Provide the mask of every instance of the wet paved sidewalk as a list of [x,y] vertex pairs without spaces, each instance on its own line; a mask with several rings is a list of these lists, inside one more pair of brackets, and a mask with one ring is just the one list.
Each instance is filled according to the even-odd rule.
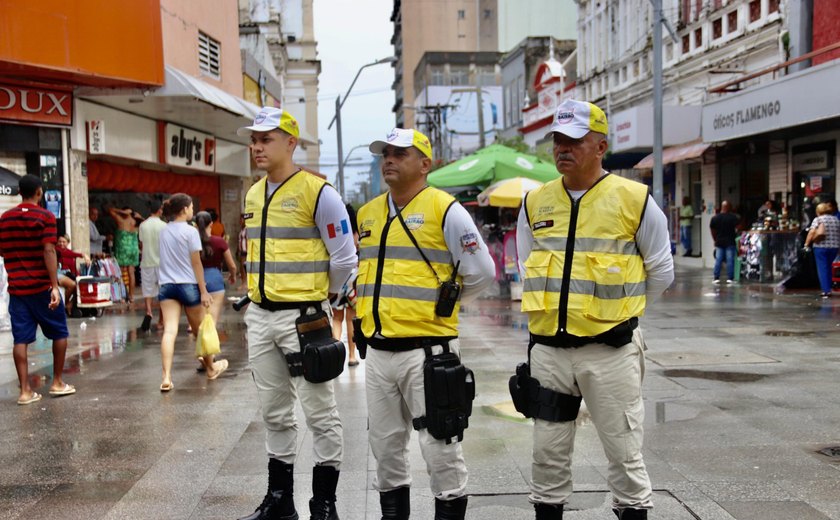
[[[674,288],[650,309],[642,324],[649,349],[645,386],[646,421],[645,456],[656,493],[653,519],[840,519],[840,456],[821,455],[820,450],[840,445],[840,297],[824,303],[815,299],[816,291],[777,296],[769,286],[712,287],[709,272],[681,267]],[[213,382],[196,373],[191,344],[183,329],[176,350],[173,393],[160,394],[159,334],[136,334],[141,313],[113,313],[97,320],[72,320],[67,380],[77,386],[78,394],[19,407],[8,332],[0,335],[0,519],[233,519],[252,511],[266,490],[264,434],[247,363],[242,316],[227,310],[221,324],[227,336],[222,350],[232,367]],[[533,518],[526,485],[530,474],[531,425],[508,415],[507,380],[517,362],[525,358],[526,322],[515,303],[485,300],[466,308],[462,320],[462,353],[466,364],[475,371],[478,389],[471,425],[464,442],[471,498],[467,518],[483,520]],[[335,383],[345,435],[345,455],[339,487],[338,512],[343,520],[379,518],[378,496],[372,489],[373,460],[367,444],[363,365],[345,371]],[[593,426],[581,421],[574,458],[575,493],[566,511],[569,519],[612,519],[605,479],[606,463]],[[418,446],[411,444],[413,518],[432,518],[432,499]],[[296,477],[296,500],[300,513],[307,511],[311,473],[311,437],[301,419]],[[33,385],[45,389],[51,372],[49,347],[42,342],[30,348]]]

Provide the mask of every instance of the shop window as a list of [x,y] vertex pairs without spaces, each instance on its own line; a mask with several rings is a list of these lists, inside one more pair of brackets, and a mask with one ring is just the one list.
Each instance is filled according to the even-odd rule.
[[780,11],[780,0],[768,0],[768,13],[775,13]]
[[690,50],[690,39],[688,34],[682,36],[682,54],[688,54]]
[[738,10],[733,10],[727,14],[727,31],[729,34],[734,33],[738,31]]
[[697,29],[696,29],[693,34],[694,34],[694,45],[695,49],[698,48],[702,47],[702,27]]
[[199,32],[199,67],[202,73],[206,74],[216,79],[220,79],[220,42],[211,37],[203,32]]
[[760,19],[761,15],[761,0],[751,0],[748,5],[749,11],[749,23],[753,23]]

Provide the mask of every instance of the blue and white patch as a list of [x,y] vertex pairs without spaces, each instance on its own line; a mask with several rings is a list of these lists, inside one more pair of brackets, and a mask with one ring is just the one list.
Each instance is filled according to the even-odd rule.
[[467,232],[460,237],[461,245],[464,252],[473,255],[480,249],[479,244],[478,237],[476,233],[472,232]]

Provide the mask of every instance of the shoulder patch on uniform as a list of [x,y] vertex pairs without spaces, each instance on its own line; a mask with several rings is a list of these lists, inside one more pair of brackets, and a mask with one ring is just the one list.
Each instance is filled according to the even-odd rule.
[[460,240],[462,248],[464,252],[469,254],[474,255],[479,249],[478,237],[476,233],[471,231],[469,231],[460,236]]

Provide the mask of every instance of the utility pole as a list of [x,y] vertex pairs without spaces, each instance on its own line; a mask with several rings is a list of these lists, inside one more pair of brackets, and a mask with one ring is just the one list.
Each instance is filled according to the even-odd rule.
[[479,132],[480,148],[483,149],[486,145],[486,140],[484,123],[483,106],[482,90],[481,86],[476,87],[477,99],[478,120]]
[[339,162],[337,179],[339,184],[339,192],[343,200],[344,199],[345,193],[345,185],[344,170],[342,158],[344,157],[342,143],[341,118],[340,110],[341,108],[341,96],[337,96],[335,104],[336,106],[336,111],[334,120],[336,125],[338,157]]
[[654,118],[653,155],[654,159],[653,172],[653,196],[657,205],[662,209],[663,201],[663,81],[662,36],[662,25],[666,26],[675,45],[679,42],[672,28],[662,13],[662,0],[650,0],[653,6],[653,90]]

